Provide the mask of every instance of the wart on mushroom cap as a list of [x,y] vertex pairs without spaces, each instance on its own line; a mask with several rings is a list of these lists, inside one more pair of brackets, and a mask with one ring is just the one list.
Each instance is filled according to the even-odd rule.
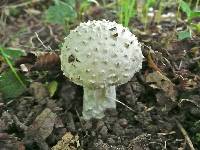
[[[95,94],[91,91],[105,89],[100,92],[104,91],[104,97],[106,93],[108,97],[116,98],[116,94],[107,94],[110,93],[115,92],[115,88],[111,87],[112,86],[119,85],[128,82],[135,73],[141,69],[143,57],[140,45],[136,37],[126,28],[121,25],[114,22],[104,20],[102,21],[89,21],[85,23],[81,23],[76,29],[72,30],[68,36],[65,39],[61,52],[61,59],[62,69],[65,75],[71,79],[75,83],[84,87],[84,101],[89,98],[85,96],[88,90],[94,94],[88,94],[94,98]],[[94,109],[98,106],[90,106],[90,109]],[[84,118],[97,117],[95,116],[88,116]],[[105,99],[100,101],[107,101],[108,98],[104,98]],[[101,111],[101,117],[96,118],[100,118],[103,116]],[[106,107],[110,109],[110,106]]]

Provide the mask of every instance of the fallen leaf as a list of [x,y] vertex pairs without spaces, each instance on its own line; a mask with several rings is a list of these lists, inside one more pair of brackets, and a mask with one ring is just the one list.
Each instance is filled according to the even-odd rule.
[[80,136],[76,135],[75,136],[70,133],[72,132],[66,132],[65,134],[59,142],[58,140],[58,143],[50,149],[53,150],[77,150],[78,148],[79,146],[80,148],[79,137]]
[[41,114],[37,116],[30,128],[27,130],[31,130],[33,132],[38,132],[36,133],[45,140],[51,133],[53,130],[53,129],[57,115],[54,113],[48,108],[47,108],[43,110]]
[[48,53],[44,53],[38,56],[36,61],[34,65],[32,66],[31,70],[45,70],[54,69],[58,69],[60,66],[60,59],[59,55],[55,53],[50,52]]
[[23,143],[17,139],[18,138],[13,135],[9,135],[8,133],[0,133],[0,144],[1,148],[0,149],[3,150],[15,150],[13,149],[18,150],[25,150],[25,148],[24,143]]
[[58,82],[56,81],[51,81],[48,85],[48,90],[50,94],[50,97],[54,96],[54,95],[56,91],[58,86]]
[[178,105],[177,104],[175,101],[171,101],[170,98],[171,97],[165,96],[167,95],[163,92],[165,91],[159,91],[154,95],[156,96],[156,100],[159,105],[162,106],[161,111],[164,112],[169,112]]
[[37,56],[33,53],[30,52],[29,54],[28,52],[26,56],[22,56],[18,59],[15,61],[15,66],[18,67],[22,64],[34,64],[37,58]]
[[36,100],[40,100],[45,98],[49,96],[49,93],[47,89],[44,84],[43,84],[39,82],[35,82],[31,83],[31,84],[29,88],[29,92],[33,95]]
[[147,57],[148,66],[153,69],[157,71],[162,72],[154,62],[151,55],[150,51],[149,50]]
[[27,71],[32,71],[39,70],[37,71],[54,70],[60,70],[60,61],[59,54],[58,54],[54,52],[31,52],[26,55],[27,56],[22,56],[18,59],[15,62],[16,67],[23,65],[29,70]]
[[173,100],[177,99],[176,98],[176,94],[177,94],[175,90],[175,85],[165,76],[158,71],[153,71],[155,72],[149,73],[146,77],[146,82],[150,84],[148,85],[151,86],[153,88],[160,89],[165,92],[165,94]]

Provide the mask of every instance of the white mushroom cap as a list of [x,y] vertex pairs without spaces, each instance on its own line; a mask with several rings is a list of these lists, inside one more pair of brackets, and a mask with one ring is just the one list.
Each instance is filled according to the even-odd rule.
[[61,50],[61,59],[62,69],[65,75],[78,85],[80,85],[91,88],[102,88],[115,85],[119,85],[128,82],[135,73],[139,71],[142,67],[143,56],[141,50],[140,44],[135,36],[128,29],[117,23],[104,20],[100,21],[89,21],[85,23],[81,23],[76,29],[72,30],[65,40]]

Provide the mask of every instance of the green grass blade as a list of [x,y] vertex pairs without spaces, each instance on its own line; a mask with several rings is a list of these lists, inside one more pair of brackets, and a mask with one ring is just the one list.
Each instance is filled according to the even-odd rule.
[[8,57],[4,52],[3,48],[0,47],[0,51],[2,54],[2,55],[6,62],[9,66],[15,76],[20,83],[25,89],[26,87],[26,86],[21,79],[17,73],[15,68],[14,68],[12,64],[8,58]]

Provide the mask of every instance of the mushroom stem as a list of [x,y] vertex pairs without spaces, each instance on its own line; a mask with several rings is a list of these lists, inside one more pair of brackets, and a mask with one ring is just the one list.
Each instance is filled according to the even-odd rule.
[[109,108],[117,109],[116,108],[116,102],[113,100],[116,99],[116,91],[115,86],[111,86],[109,87],[108,87],[100,89],[93,89],[85,87],[84,88],[83,108],[83,118],[87,120],[93,118],[95,118],[100,119],[104,117],[104,111]]

